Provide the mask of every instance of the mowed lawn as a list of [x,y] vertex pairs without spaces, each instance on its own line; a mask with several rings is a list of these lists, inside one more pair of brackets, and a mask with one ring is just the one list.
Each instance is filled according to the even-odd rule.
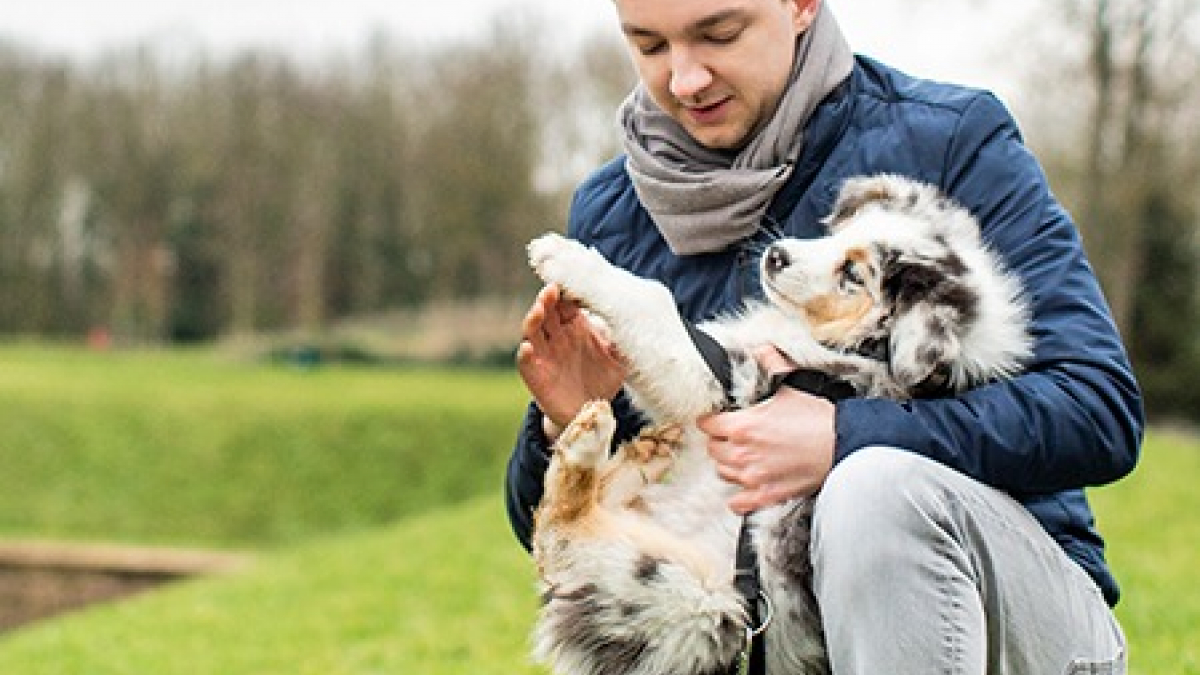
[[[435,369],[297,369],[232,361],[210,352],[94,354],[67,349],[4,347],[0,357],[0,536],[129,541],[253,550],[258,561],[237,573],[171,585],[163,590],[0,635],[0,673],[65,674],[370,675],[388,673],[435,675],[542,674],[527,660],[528,634],[537,603],[532,565],[508,533],[500,491],[502,467],[525,398],[513,373]],[[1128,480],[1092,494],[1126,596],[1118,610],[1132,642],[1132,673],[1200,675],[1200,595],[1195,592],[1200,551],[1200,441],[1162,431],[1151,435],[1140,469]]]

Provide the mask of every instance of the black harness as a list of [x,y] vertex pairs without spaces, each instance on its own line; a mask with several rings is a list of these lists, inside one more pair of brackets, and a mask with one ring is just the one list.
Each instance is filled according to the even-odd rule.
[[[783,385],[835,402],[852,397],[856,394],[854,387],[848,382],[824,372],[807,368],[799,368],[791,371],[776,374],[771,377],[766,391],[759,399],[763,400],[775,394]],[[710,335],[685,320],[685,326],[694,344],[709,368],[722,386],[725,393],[724,409],[729,410],[734,408],[736,403],[733,399],[732,364],[728,354],[722,345]]]
[[[747,642],[735,663],[731,666],[730,675],[763,675],[765,671],[765,657],[764,634],[771,620],[772,608],[770,599],[762,589],[758,569],[755,549],[748,520],[743,518],[738,539],[734,584],[742,598],[747,611]],[[849,382],[814,369],[799,368],[772,377],[762,398],[769,398],[785,385],[835,402],[855,396],[856,391]],[[685,320],[685,325],[694,344],[709,368],[725,390],[724,409],[733,409],[735,402],[732,396],[732,363],[724,347],[711,336]]]

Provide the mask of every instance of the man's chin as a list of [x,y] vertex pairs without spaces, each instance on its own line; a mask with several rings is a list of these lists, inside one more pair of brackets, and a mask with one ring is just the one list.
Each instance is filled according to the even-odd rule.
[[735,129],[701,127],[703,128],[692,128],[684,127],[696,142],[708,149],[718,151],[731,152],[739,150],[745,145],[745,134]]

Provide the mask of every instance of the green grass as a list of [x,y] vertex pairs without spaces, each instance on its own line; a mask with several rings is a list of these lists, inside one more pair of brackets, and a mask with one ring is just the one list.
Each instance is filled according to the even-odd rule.
[[497,486],[522,411],[523,391],[513,372],[473,372],[444,369],[387,369],[322,368],[310,371],[221,360],[210,352],[97,354],[64,349],[0,347],[0,534],[246,547],[301,541],[312,535],[371,526],[461,500]]
[[1200,530],[1200,440],[1167,433],[1152,434],[1145,446],[1139,468],[1125,480],[1091,494],[1100,527],[1109,543],[1108,558],[1123,587],[1123,598],[1116,610],[1131,643],[1131,672],[1147,674],[1200,675]]
[[[165,591],[48,622],[0,639],[0,672],[28,675],[88,674],[359,675],[414,673],[426,675],[542,674],[527,661],[527,644],[535,609],[532,564],[511,540],[498,495],[488,495],[472,502],[373,532],[319,540],[266,555],[259,564],[237,575],[182,584]],[[1200,600],[1195,593],[1198,492],[1189,486],[1200,474],[1200,443],[1153,438],[1140,471],[1126,483],[1098,492],[1096,502],[1112,544],[1112,560],[1125,585],[1125,599],[1118,609],[1132,644],[1132,674],[1199,674]]]
[[30,627],[0,640],[0,673],[39,675],[359,675],[392,674],[447,675],[515,675],[543,673],[527,661],[528,634],[536,604],[532,564],[510,535],[498,496],[491,496],[371,533],[318,541],[267,556],[247,571],[229,577],[183,583],[158,592]]
[[[310,372],[224,361],[208,353],[140,353],[99,355],[60,349],[2,347],[0,362],[0,534],[256,547],[260,562],[234,575],[183,583],[124,602],[101,606],[0,637],[0,672],[27,675],[202,675],[541,674],[527,662],[528,635],[536,605],[531,564],[507,531],[499,489],[503,464],[524,398],[514,374],[461,371],[320,369]],[[1109,557],[1125,590],[1118,612],[1130,638],[1133,674],[1200,675],[1200,594],[1195,592],[1200,555],[1200,441],[1160,432],[1150,435],[1139,470],[1124,482],[1092,493],[1098,519],[1110,544]]]

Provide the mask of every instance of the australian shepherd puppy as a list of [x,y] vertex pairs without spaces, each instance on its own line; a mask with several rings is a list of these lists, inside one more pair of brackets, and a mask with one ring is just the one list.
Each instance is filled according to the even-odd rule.
[[[849,180],[827,220],[829,235],[815,240],[779,239],[766,247],[759,263],[765,300],[698,327],[724,350],[728,371],[722,378],[699,353],[692,330],[680,317],[670,292],[660,283],[640,278],[610,264],[598,252],[555,234],[544,235],[528,245],[531,265],[544,282],[558,284],[604,325],[631,369],[625,388],[652,424],[635,439],[610,453],[615,423],[607,401],[588,404],[557,440],[535,522],[534,549],[544,601],[534,634],[535,657],[563,675],[695,675],[728,673],[761,625],[748,626],[749,607],[733,584],[741,518],[726,508],[734,489],[718,478],[695,420],[705,413],[750,405],[771,393],[771,377],[752,357],[763,346],[772,346],[800,367],[825,373],[852,387],[854,395],[903,399],[925,395],[952,395],[977,384],[1016,374],[1031,352],[1027,312],[1018,282],[983,243],[973,216],[930,186],[887,175]],[[768,673],[828,673],[807,556],[812,499],[796,499],[746,517],[771,618],[765,628]]]

